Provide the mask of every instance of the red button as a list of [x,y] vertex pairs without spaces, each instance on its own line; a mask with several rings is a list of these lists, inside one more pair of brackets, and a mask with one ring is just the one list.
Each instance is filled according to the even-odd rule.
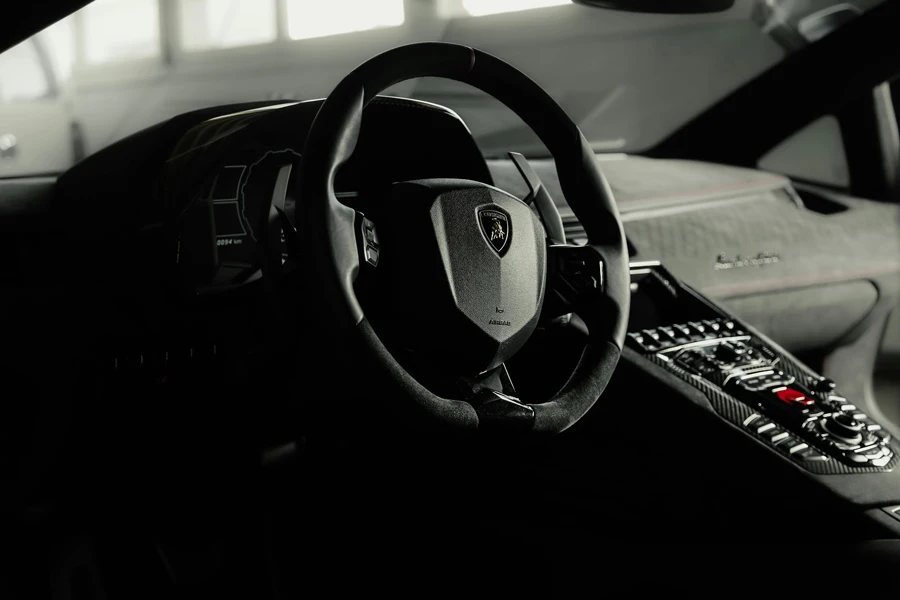
[[790,404],[795,404],[805,406],[809,406],[813,404],[814,400],[807,397],[800,391],[790,388],[786,388],[776,392],[776,395],[784,402]]

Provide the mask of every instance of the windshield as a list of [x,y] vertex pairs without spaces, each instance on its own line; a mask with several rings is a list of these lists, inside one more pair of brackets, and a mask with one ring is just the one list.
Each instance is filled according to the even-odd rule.
[[[575,120],[598,152],[639,152],[652,147],[696,115],[804,45],[813,43],[874,5],[880,0],[738,0],[733,8],[718,14],[673,16],[611,11],[571,4],[568,0],[173,0],[97,0],[84,9],[0,55],[0,177],[61,172],[76,161],[132,133],[181,112],[215,105],[266,99],[306,99],[324,97],[345,74],[371,55],[403,43],[440,40],[476,46],[513,63],[547,89]],[[463,84],[433,78],[403,83],[385,93],[418,98],[446,105],[462,115],[486,156],[514,150],[530,155],[545,153],[543,147],[519,119],[493,99]]]

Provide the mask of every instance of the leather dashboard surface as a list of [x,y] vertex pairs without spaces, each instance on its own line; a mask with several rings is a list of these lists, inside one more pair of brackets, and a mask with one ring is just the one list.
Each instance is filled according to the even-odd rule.
[[[768,196],[788,186],[790,182],[783,176],[751,170],[693,161],[651,159],[618,155],[598,155],[598,164],[608,179],[622,214],[632,218],[648,211],[658,211],[731,198],[747,198],[753,196]],[[564,220],[574,216],[563,197],[554,163],[551,159],[538,159],[530,161],[555,200]],[[511,161],[494,159],[488,162],[496,186],[523,197],[528,191]]]
[[[801,185],[799,193],[785,177],[753,170],[689,161],[617,157],[597,160],[616,195],[628,239],[636,250],[633,260],[659,260],[682,280],[707,295],[718,300],[792,350],[804,349],[804,338],[819,346],[833,342],[863,320],[877,299],[896,295],[900,289],[900,208],[895,205],[845,196]],[[565,204],[552,160],[535,160],[531,162],[561,210],[569,238],[577,238],[580,230],[572,212]],[[497,186],[522,196],[526,191],[514,167],[508,161],[497,160],[488,163]],[[828,211],[804,206],[802,198],[809,193],[828,197]]]

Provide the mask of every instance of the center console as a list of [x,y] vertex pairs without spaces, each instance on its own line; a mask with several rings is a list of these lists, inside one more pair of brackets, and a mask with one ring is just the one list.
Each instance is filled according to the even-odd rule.
[[702,392],[719,415],[805,469],[818,474],[861,473],[891,470],[900,462],[885,429],[840,392],[834,382],[820,376],[753,330],[679,282],[658,263],[632,263],[632,313],[627,341],[628,347]]

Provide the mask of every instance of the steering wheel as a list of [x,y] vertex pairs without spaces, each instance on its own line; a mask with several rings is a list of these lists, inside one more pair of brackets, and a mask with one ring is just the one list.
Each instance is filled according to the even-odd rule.
[[[629,257],[619,213],[609,185],[598,168],[593,151],[578,127],[542,88],[513,66],[487,53],[464,46],[445,43],[417,43],[389,50],[363,63],[340,82],[320,108],[307,137],[297,190],[304,210],[300,234],[312,257],[312,277],[336,336],[360,345],[402,392],[388,400],[456,429],[510,429],[557,434],[577,422],[597,402],[617,366],[625,336],[630,304]],[[379,93],[400,81],[429,76],[465,82],[497,98],[531,127],[553,155],[564,195],[587,232],[588,243],[580,247],[546,235],[544,223],[526,202],[492,186],[469,180],[433,179],[394,183],[378,224],[337,200],[333,186],[338,168],[352,156],[359,136],[364,107]],[[522,347],[542,319],[569,313],[578,314],[588,327],[587,343],[570,379],[549,401],[529,405],[491,385],[475,385],[464,398],[443,398],[415,379],[374,330],[358,299],[355,282],[366,270],[374,271],[380,283],[377,289],[391,316],[386,322],[402,348],[441,365],[446,372],[483,382]],[[541,184],[522,158],[520,166],[535,191]]]

